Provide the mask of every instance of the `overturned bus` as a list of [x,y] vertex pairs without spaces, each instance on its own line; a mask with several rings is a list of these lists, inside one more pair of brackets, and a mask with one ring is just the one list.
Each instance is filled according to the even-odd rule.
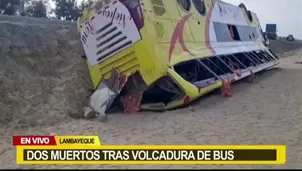
[[85,52],[85,56],[94,88],[94,92],[90,99],[90,108],[99,113],[109,113],[115,108],[121,109],[128,114],[142,110],[163,111],[185,105],[198,98],[216,89],[221,88],[224,96],[230,96],[230,84],[244,78],[248,78],[252,81],[256,73],[269,69],[278,64],[278,57],[269,50],[258,19],[255,13],[248,11],[244,4],[236,6],[217,0],[98,0],[95,4],[87,8],[78,20],[78,29]]

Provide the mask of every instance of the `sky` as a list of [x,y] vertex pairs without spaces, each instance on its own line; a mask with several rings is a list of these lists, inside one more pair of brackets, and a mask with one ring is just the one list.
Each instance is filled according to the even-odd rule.
[[235,5],[239,5],[240,3],[244,3],[248,9],[256,13],[260,21],[263,30],[265,31],[265,24],[277,24],[278,36],[287,36],[292,33],[296,39],[302,39],[302,0],[222,0],[229,3]]
[[[229,3],[235,5],[239,5],[240,3],[244,3],[248,9],[256,13],[260,21],[263,30],[265,30],[265,24],[277,24],[278,36],[287,36],[292,33],[296,39],[302,39],[302,0],[222,0]],[[83,0],[78,0],[76,1],[80,2]]]

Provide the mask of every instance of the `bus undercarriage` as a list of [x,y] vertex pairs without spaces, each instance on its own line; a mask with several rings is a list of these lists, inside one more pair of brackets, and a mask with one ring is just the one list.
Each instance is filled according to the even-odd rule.
[[[159,79],[152,85],[148,87],[144,82],[139,72],[129,76],[120,76],[117,70],[113,70],[113,73],[110,79],[101,83],[103,89],[105,87],[115,93],[105,95],[103,92],[102,96],[97,96],[91,101],[97,101],[98,105],[101,104],[100,100],[94,100],[98,98],[108,98],[105,107],[102,111],[104,113],[115,113],[118,111],[122,111],[126,113],[133,113],[141,110],[162,111],[175,108],[171,104],[180,102],[184,105],[191,101],[187,101],[187,96],[183,88],[175,81],[173,77],[165,76]],[[186,61],[173,66],[174,71],[185,80],[201,90],[215,84],[222,82],[221,90],[222,90],[227,88],[225,83],[232,83],[247,77],[253,82],[254,74],[271,68],[278,63],[278,57],[269,51],[253,51],[251,52],[247,52],[225,55],[208,57]],[[125,79],[123,84],[121,80]],[[198,98],[197,96],[190,99]],[[207,92],[207,94],[215,89]],[[223,95],[227,97],[224,93]]]

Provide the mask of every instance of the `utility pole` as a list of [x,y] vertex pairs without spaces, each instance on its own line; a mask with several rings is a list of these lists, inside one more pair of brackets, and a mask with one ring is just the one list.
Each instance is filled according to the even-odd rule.
[[20,4],[20,14],[23,14],[24,12],[24,1],[26,0],[19,0],[21,1]]

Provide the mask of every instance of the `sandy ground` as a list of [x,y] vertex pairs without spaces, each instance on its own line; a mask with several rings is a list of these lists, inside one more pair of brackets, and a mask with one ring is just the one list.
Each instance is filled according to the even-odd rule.
[[[10,127],[2,128],[0,132],[1,137],[0,142],[0,168],[79,168],[180,168],[293,168],[302,168],[302,85],[302,65],[294,63],[302,57],[302,51],[294,55],[286,57],[281,59],[281,64],[276,68],[265,73],[256,75],[256,82],[252,84],[242,81],[233,85],[233,97],[227,99],[222,97],[217,93],[206,96],[191,105],[194,111],[189,108],[180,109],[163,113],[143,113],[128,115],[111,115],[107,122],[103,123],[97,120],[92,121],[69,119],[51,126],[23,128],[18,129]],[[46,135],[50,133],[54,133],[58,135],[100,135],[103,144],[287,144],[287,161],[285,165],[265,166],[229,166],[215,165],[211,166],[189,165],[182,166],[174,165],[157,166],[150,165],[138,166],[130,165],[124,166],[120,165],[116,166],[97,166],[93,165],[89,166],[76,165],[64,166],[31,165],[19,166],[15,164],[15,150],[12,144],[12,135]]]

